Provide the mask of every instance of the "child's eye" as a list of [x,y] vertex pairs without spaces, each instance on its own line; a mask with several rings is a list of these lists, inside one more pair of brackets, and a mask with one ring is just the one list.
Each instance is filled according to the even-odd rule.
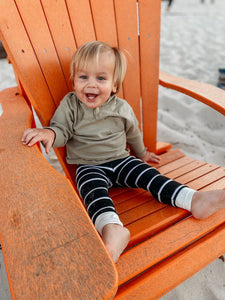
[[80,75],[79,79],[80,78],[83,79],[87,79],[87,76],[85,75]]
[[106,79],[102,76],[98,76],[97,79],[101,81]]

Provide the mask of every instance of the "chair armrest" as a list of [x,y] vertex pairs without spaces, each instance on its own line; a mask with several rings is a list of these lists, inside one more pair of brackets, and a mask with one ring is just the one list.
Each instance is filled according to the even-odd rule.
[[95,229],[72,185],[67,179],[52,168],[44,158],[36,146],[30,148],[22,145],[21,140],[22,133],[27,127],[30,111],[23,97],[18,95],[18,88],[11,88],[0,93],[0,102],[4,112],[0,117],[0,163],[1,167],[0,178],[1,195],[0,200],[0,236],[5,264],[10,288],[13,299],[111,299],[116,293],[118,281],[118,276],[114,263],[106,250],[102,241]]
[[159,84],[165,87],[176,90],[194,98],[206,104],[219,112],[224,115],[225,115],[225,91],[209,84],[198,82],[192,80],[186,79],[181,78],[170,75],[162,71],[160,71],[159,78]]

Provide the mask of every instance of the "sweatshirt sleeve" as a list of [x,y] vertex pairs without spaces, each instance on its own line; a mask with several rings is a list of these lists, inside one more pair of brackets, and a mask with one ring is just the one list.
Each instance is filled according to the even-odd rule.
[[67,94],[64,98],[56,110],[50,122],[50,126],[46,128],[48,128],[54,131],[56,135],[55,136],[55,140],[53,144],[53,148],[61,147],[65,145],[69,139],[71,139],[73,135],[73,125],[75,121],[75,112],[74,114],[75,106],[75,99],[73,99],[72,94]]
[[146,148],[143,141],[143,138],[138,126],[138,122],[134,113],[131,107],[129,105],[129,113],[127,113],[126,128],[126,132],[127,142],[131,148],[135,156],[140,158],[144,156],[146,152]]

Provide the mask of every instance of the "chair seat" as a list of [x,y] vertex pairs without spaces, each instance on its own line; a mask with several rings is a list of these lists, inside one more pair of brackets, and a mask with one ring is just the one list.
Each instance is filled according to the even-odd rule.
[[[182,209],[170,207],[157,201],[147,192],[140,189],[118,188],[112,188],[110,191],[110,195],[113,199],[116,208],[124,225],[131,231],[131,239],[128,248],[143,240],[143,238],[148,238],[173,224],[189,216],[190,213]],[[215,165],[195,160],[186,156],[179,149],[174,149],[161,155],[161,164],[156,164],[152,163],[151,165],[157,167],[158,170],[165,175],[191,187],[191,188],[199,190],[222,189],[225,183],[225,168]]]
[[[113,198],[115,206],[120,216],[121,220],[131,233],[131,239],[126,251],[121,257],[117,264],[117,268],[119,275],[119,286],[121,286],[143,273],[141,276],[147,276],[145,272],[149,272],[150,276],[153,276],[149,270],[161,261],[175,254],[191,244],[196,242],[209,233],[224,222],[224,209],[203,221],[199,221],[193,218],[188,211],[178,208],[171,207],[157,201],[147,192],[140,189],[118,188],[112,188],[110,194]],[[190,187],[199,190],[208,190],[224,188],[225,184],[225,168],[200,161],[195,160],[186,156],[179,149],[175,149],[162,154],[160,164],[151,164],[158,168],[160,172],[171,178],[175,179],[183,184],[187,184]]]

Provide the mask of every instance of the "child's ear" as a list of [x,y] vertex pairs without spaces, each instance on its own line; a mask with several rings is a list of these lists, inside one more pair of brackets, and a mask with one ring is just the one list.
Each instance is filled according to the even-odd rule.
[[114,93],[118,92],[117,91],[117,85],[114,85],[112,91]]

